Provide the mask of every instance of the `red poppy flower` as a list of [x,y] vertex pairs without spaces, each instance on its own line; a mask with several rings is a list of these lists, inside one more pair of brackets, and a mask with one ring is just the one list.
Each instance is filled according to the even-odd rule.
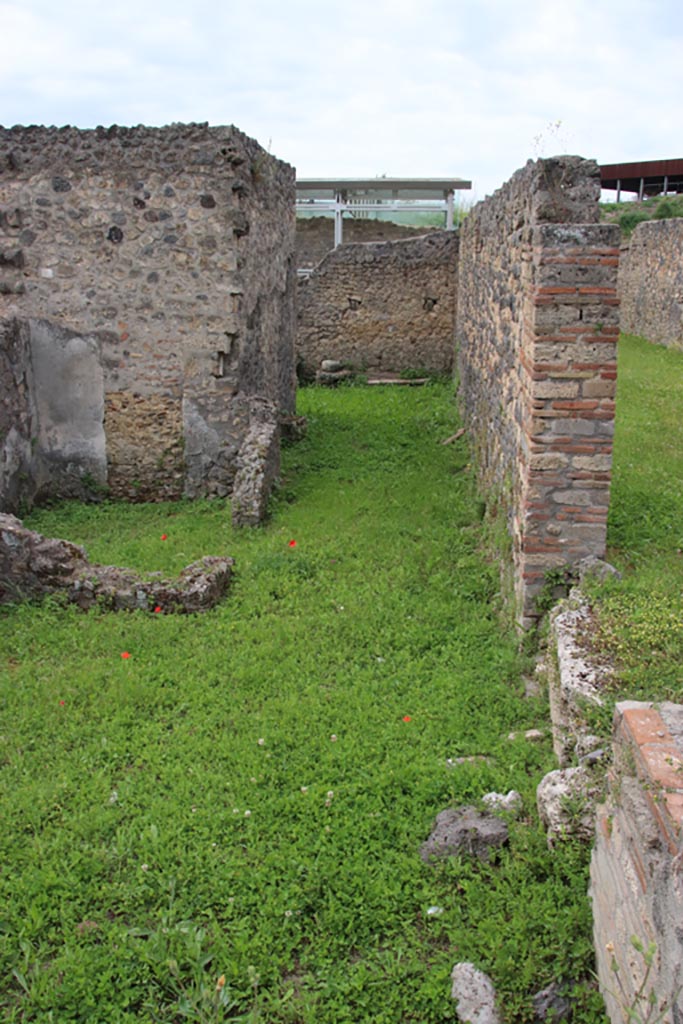
[[65,702],[64,700],[60,700],[59,703],[60,706],[65,706]]
[[164,532],[161,536],[161,540],[163,541],[167,540],[167,534],[165,533]]
[[121,658],[124,659],[129,659],[130,657],[130,653],[127,651],[125,651],[121,653]]
[[411,716],[407,715],[403,716],[403,721],[406,722],[406,723],[411,721]]
[[154,613],[161,613],[162,611],[162,610],[161,606],[156,606],[154,609]]
[[293,548],[297,546],[297,544],[296,540],[293,539],[289,541],[288,546],[291,548]]

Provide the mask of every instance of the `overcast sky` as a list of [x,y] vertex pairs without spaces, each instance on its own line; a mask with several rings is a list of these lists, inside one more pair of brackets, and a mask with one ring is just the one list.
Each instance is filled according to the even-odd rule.
[[157,125],[186,120],[235,125],[296,167],[299,176],[458,176],[472,179],[477,199],[494,190],[530,157],[570,152],[609,161],[683,157],[680,110],[683,93],[683,8],[672,0],[365,0],[134,0],[0,0],[0,124]]

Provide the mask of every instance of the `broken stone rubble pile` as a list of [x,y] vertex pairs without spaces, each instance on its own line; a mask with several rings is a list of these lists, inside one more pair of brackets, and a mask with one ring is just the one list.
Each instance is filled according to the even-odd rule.
[[13,515],[0,515],[0,604],[23,600],[38,600],[50,594],[61,593],[82,609],[98,606],[113,610],[152,610],[159,608],[162,613],[190,613],[204,611],[214,606],[225,596],[230,583],[234,561],[228,557],[205,557],[187,567],[175,581],[170,581],[155,573],[142,575],[127,569],[90,563],[83,548],[64,540],[48,538],[28,529]]

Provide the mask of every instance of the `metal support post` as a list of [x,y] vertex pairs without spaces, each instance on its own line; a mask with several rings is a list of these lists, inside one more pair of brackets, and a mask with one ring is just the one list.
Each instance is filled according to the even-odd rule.
[[334,218],[334,249],[343,243],[343,196],[341,192],[335,193]]
[[445,194],[446,202],[446,230],[452,231],[454,227],[454,190],[452,189]]

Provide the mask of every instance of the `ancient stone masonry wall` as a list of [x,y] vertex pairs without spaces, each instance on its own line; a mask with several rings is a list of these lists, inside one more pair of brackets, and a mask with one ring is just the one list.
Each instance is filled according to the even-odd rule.
[[[657,705],[627,701],[616,705],[614,724],[614,761],[606,802],[598,809],[595,845],[591,865],[591,893],[593,905],[595,947],[600,985],[610,1020],[615,1024],[625,1021],[627,1009],[638,1010],[644,1019],[655,1019],[665,1024],[683,1024],[683,809],[683,707],[669,703]],[[631,943],[634,936],[645,951],[654,946],[652,967],[640,1002],[634,1001],[646,974],[645,956]],[[656,1009],[651,1011],[648,1000],[652,993]]]
[[[83,478],[107,485],[115,496],[150,499],[230,493],[254,398],[265,398],[287,415],[294,411],[294,171],[236,129],[195,124],[155,128],[0,128],[0,322],[12,345],[3,347],[2,404],[26,401],[13,438],[3,435],[1,500],[11,509],[25,476],[24,497],[50,489],[37,464],[45,465],[45,442],[51,461],[69,468],[75,490]],[[81,461],[73,422],[68,429],[71,448],[60,448],[68,408],[89,406],[86,416],[88,465]],[[68,403],[54,393],[71,379]],[[27,435],[31,459],[16,437]],[[7,392],[18,382],[20,394],[8,399]],[[53,480],[59,493],[65,485]]]
[[[296,221],[296,254],[297,266],[302,269],[312,269],[334,248],[334,217],[317,217],[298,217]],[[366,218],[345,217],[343,223],[343,239],[345,244],[365,242],[394,241],[402,239],[415,238],[439,229],[402,225],[389,221]]]
[[297,359],[305,375],[313,376],[323,360],[333,359],[361,369],[400,371],[418,367],[441,373],[449,372],[452,366],[454,321],[457,280],[458,237],[455,232],[436,232],[413,240],[343,245],[331,252],[309,277],[301,282],[299,292]]
[[683,221],[678,219],[645,222],[638,225],[631,236],[630,245],[623,250],[619,271],[618,287],[621,306],[621,327],[625,332],[645,337],[652,342],[683,350]]
[[461,229],[456,335],[463,411],[473,438],[481,486],[504,509],[512,536],[518,621],[527,628],[538,618],[536,600],[549,570],[574,564],[586,556],[604,554],[612,449],[618,325],[617,279],[619,232],[615,226],[598,224],[599,172],[596,163],[576,157],[560,157],[527,163],[503,188],[472,210]]

